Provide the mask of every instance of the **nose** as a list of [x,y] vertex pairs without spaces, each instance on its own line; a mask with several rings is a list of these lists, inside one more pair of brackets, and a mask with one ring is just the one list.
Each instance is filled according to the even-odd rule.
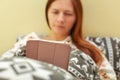
[[64,23],[64,14],[60,13],[57,18],[57,21],[60,23]]

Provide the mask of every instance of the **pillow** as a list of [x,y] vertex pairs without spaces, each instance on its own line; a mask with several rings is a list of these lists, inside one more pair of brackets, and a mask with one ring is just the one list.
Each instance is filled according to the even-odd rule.
[[116,37],[86,37],[87,40],[95,44],[96,44],[96,45],[105,55],[109,61],[110,63],[113,67],[116,73],[118,80],[120,80],[120,39]]
[[0,60],[0,80],[76,80],[71,74],[64,70],[58,67],[51,65],[53,64],[49,64],[42,62],[38,61],[23,57],[13,57],[15,58],[4,59]]

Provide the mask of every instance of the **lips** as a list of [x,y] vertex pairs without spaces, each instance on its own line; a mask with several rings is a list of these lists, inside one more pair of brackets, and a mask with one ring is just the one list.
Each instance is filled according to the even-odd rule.
[[58,25],[54,27],[60,28],[64,28],[64,26]]

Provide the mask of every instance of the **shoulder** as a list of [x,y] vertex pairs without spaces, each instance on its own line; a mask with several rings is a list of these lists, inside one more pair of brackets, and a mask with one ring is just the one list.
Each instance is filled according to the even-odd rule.
[[34,32],[30,32],[32,33],[21,35],[20,34],[17,38],[17,40],[13,47],[9,50],[3,53],[2,56],[3,58],[7,57],[20,56],[25,56],[26,49],[26,45],[27,41],[33,39],[38,40],[43,37],[48,36],[46,35],[40,35]]
[[45,36],[46,35],[40,35],[35,32],[31,32],[31,33],[18,36],[17,41],[20,41],[24,39],[24,40],[35,39],[39,39]]

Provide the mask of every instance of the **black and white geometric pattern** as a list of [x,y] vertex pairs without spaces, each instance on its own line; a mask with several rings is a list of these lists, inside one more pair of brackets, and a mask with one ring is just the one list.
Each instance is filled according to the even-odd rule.
[[[16,61],[17,58],[11,59],[7,61],[6,60],[0,61],[0,80],[27,80],[25,79],[32,80],[74,80],[72,75],[79,78],[81,80],[98,80],[100,79],[97,70],[96,66],[91,58],[83,53],[83,52],[76,50],[72,50],[70,58],[69,66],[68,69],[69,73],[63,70],[62,69],[52,65],[52,68],[50,64],[46,64],[43,62],[37,62],[39,65],[39,69],[37,64],[37,67],[37,69],[34,65],[37,63],[34,63],[32,59],[32,64],[30,59],[24,59],[23,58],[19,61],[24,60],[22,61],[24,62],[17,62]],[[87,40],[92,43],[96,45],[105,55],[108,59],[110,63],[113,67],[117,75],[117,80],[120,80],[120,40],[119,38],[107,37],[86,37],[86,41]],[[8,54],[13,54],[15,56],[20,56],[24,57],[26,52],[26,46],[24,45],[15,50],[15,52],[8,51]],[[8,66],[9,66],[9,69],[3,66],[6,64]],[[21,37],[19,37],[18,41],[23,38]],[[5,64],[1,64],[3,61]],[[24,74],[28,74],[26,75],[24,77]],[[24,61],[28,61],[26,62],[25,63]],[[9,71],[13,70],[12,71],[12,72]],[[6,73],[3,72],[7,71],[6,72]],[[44,73],[44,74],[42,73],[43,71]],[[18,78],[19,76],[20,78],[20,79]],[[56,69],[58,70],[53,70]],[[14,79],[15,77],[16,79]],[[30,60],[30,63],[29,61]],[[69,74],[70,73],[72,74]],[[7,75],[4,75],[5,74]],[[17,75],[17,78],[16,77]],[[67,77],[68,76],[70,77]],[[27,78],[28,77],[30,78]]]
[[[91,57],[90,57],[81,51],[77,49],[74,47],[73,46],[71,53],[69,63],[68,69],[69,73],[70,73],[77,78],[79,78],[81,80],[100,80],[100,75],[98,74],[98,70],[96,65]],[[36,73],[36,68],[35,70],[34,66],[27,62],[28,63],[24,62],[21,62],[13,64],[12,63],[11,67],[14,71],[15,74],[16,72],[16,75],[21,75],[26,73],[27,72],[31,73],[31,72],[35,71]],[[26,53],[26,45],[20,44],[18,46],[14,48],[14,50],[7,51],[7,54],[8,56],[12,54],[13,54],[15,58],[17,56],[21,57],[25,57]],[[42,65],[45,67],[43,68],[47,67],[47,69],[45,69],[45,71],[46,72],[49,72],[48,67],[50,70],[51,71],[53,72],[60,71],[62,70],[60,68],[56,68],[58,69],[54,71],[53,70],[52,71],[50,66],[49,68],[49,64]],[[60,77],[64,76],[63,75],[66,76],[62,73],[58,73],[61,75],[57,75],[57,73],[53,75],[50,76],[55,78],[51,80],[59,80],[56,78]],[[39,77],[41,78],[42,76],[41,77],[42,73],[40,73],[41,75],[33,75],[33,72],[32,75],[35,78],[40,78]],[[64,80],[64,77],[62,78],[60,78],[60,80]],[[21,37],[17,40],[19,41],[22,37]],[[48,79],[42,79],[43,80],[50,80]],[[43,70],[44,70],[44,69],[42,68],[39,69]],[[43,64],[43,63],[40,63],[40,65],[42,66],[41,64]],[[49,74],[47,73],[45,73],[45,75]],[[24,40],[23,43],[25,42]],[[45,72],[43,71],[40,72]],[[39,79],[37,79],[39,80],[41,80]]]
[[86,39],[97,46],[105,55],[109,61],[110,63],[113,67],[115,71],[117,76],[117,80],[120,80],[120,38],[116,37],[87,37]]
[[80,80],[101,80],[100,77],[100,75],[98,73],[98,69],[95,63],[91,57],[87,55],[83,52],[77,49],[75,49],[71,51],[70,59],[69,64],[68,70],[69,72],[77,77],[79,77]]
[[15,57],[13,58],[0,60],[0,80],[77,80],[79,79],[75,79],[71,74],[66,71],[62,69],[59,69],[59,67],[54,66],[51,64],[46,63],[38,61],[33,60],[28,58],[20,57]]

